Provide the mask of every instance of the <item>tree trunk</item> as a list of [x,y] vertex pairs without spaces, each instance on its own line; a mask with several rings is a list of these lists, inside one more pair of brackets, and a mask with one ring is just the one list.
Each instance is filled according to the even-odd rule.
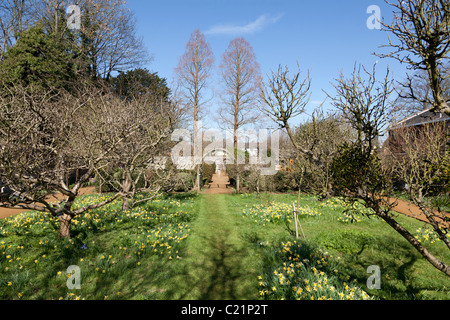
[[122,189],[124,194],[122,198],[122,211],[128,211],[130,208],[130,202],[131,198],[130,196],[130,192],[132,188],[133,182],[131,174],[127,171],[123,172],[123,176]]
[[127,196],[123,196],[122,201],[122,211],[128,211],[130,208],[130,201],[131,199]]
[[201,190],[201,181],[200,183],[201,171],[200,164],[198,164],[197,167],[197,171],[196,184],[196,188],[199,193]]
[[260,191],[260,177],[259,172],[257,176],[257,181],[256,186],[257,192],[259,195]]
[[[239,168],[238,170],[237,168],[236,179],[236,192],[239,193],[240,193],[240,177]],[[237,167],[238,169],[239,165],[237,165]]]
[[234,156],[234,160],[236,171],[236,193],[240,193],[240,170],[238,158],[238,128],[239,130],[238,123],[238,118],[237,107],[235,107],[235,120],[234,118],[235,124],[234,122],[233,137]]
[[68,215],[64,214],[63,215],[59,217],[60,225],[60,227],[58,237],[60,239],[70,239],[70,235],[71,223],[72,217]]
[[102,191],[103,184],[101,175],[98,175],[97,173],[96,178],[97,180],[98,178],[99,188],[99,193],[101,196],[103,192]]
[[437,269],[445,274],[450,277],[450,266],[440,261],[418,242],[418,240],[404,228],[393,219],[380,209],[378,207],[377,214],[412,245],[419,253]]

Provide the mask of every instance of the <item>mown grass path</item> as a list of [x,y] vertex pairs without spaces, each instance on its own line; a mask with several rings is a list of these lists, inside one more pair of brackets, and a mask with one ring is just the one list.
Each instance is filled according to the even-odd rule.
[[240,218],[227,208],[226,195],[216,194],[202,194],[199,202],[198,217],[192,228],[192,233],[188,241],[188,249],[183,264],[183,270],[179,275],[178,286],[174,298],[181,299],[205,300],[256,299],[255,283],[256,279],[254,267],[255,260],[251,255],[251,251],[248,247],[248,243],[241,237],[238,222]]

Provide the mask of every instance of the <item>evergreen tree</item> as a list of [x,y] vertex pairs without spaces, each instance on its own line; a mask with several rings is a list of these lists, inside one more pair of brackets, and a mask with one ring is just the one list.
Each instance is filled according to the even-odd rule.
[[69,90],[73,86],[76,79],[76,68],[74,64],[73,56],[65,38],[60,33],[47,33],[44,23],[39,23],[25,31],[22,32],[16,44],[12,47],[8,49],[0,66],[0,75],[4,85],[11,86],[20,84],[26,87],[32,86],[41,89],[56,89],[63,88]]
[[111,79],[111,83],[116,93],[120,96],[127,99],[134,99],[140,96],[149,94],[164,102],[168,102],[170,93],[170,89],[169,89],[165,78],[160,78],[157,73],[152,73],[148,70],[139,68],[137,69],[129,70],[126,72],[120,72],[118,76]]

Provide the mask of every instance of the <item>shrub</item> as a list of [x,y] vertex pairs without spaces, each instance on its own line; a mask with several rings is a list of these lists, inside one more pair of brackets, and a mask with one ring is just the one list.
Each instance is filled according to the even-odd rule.
[[210,164],[204,163],[202,167],[202,176],[203,184],[208,184],[212,179],[213,174],[215,174],[216,170],[216,164],[214,163]]
[[194,185],[192,177],[192,172],[180,172],[176,174],[175,179],[176,180],[174,190],[176,192],[187,192],[191,190],[194,186]]
[[[299,172],[290,172],[280,171],[275,174],[276,175],[268,176],[261,175],[257,168],[246,166],[241,167],[241,177],[240,175],[241,186],[245,188],[249,192],[256,192],[259,184],[259,188],[260,192],[285,192],[298,190]],[[230,179],[230,183],[235,187],[236,167],[235,165],[227,165],[227,173]]]

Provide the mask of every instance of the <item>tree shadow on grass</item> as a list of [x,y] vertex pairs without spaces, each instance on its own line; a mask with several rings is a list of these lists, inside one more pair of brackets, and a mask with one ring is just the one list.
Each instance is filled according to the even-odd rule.
[[245,248],[240,248],[229,241],[227,231],[222,230],[212,235],[201,237],[202,242],[206,245],[186,259],[181,271],[178,275],[178,281],[172,289],[167,291],[167,299],[174,299],[215,300],[235,300],[252,298],[254,293],[254,289],[249,277],[248,266],[244,264],[249,251]]
[[211,247],[212,251],[208,258],[209,258],[209,262],[201,266],[200,267],[200,272],[209,275],[202,282],[200,286],[200,291],[201,293],[199,299],[203,300],[216,299],[238,299],[246,296],[245,290],[249,288],[241,288],[241,284],[245,282],[245,269],[242,263],[245,256],[246,250],[240,249],[221,241],[221,239],[212,239]]
[[[365,249],[369,249],[371,245],[363,246],[356,255],[348,256],[349,265],[354,265],[359,267],[351,269],[347,268],[350,277],[357,280],[365,288],[368,278],[373,274],[367,273],[367,268],[372,265],[380,267],[381,277],[381,290],[368,290],[369,294],[381,299],[386,299],[390,300],[395,299],[416,299],[420,298],[421,292],[425,290],[433,291],[438,289],[420,285],[413,277],[415,265],[421,258],[420,254],[415,251],[409,244],[397,241],[390,237],[383,238],[377,237],[375,246],[377,250],[373,253],[362,254]],[[387,252],[390,254],[379,254],[379,252]]]

